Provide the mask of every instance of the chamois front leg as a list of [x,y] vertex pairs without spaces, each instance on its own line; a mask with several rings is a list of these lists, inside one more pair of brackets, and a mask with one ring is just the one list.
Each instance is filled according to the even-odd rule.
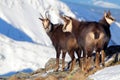
[[76,51],[78,57],[79,67],[81,67],[81,51],[79,47]]
[[59,60],[60,54],[60,50],[57,49],[56,53],[57,51],[56,56],[56,62],[55,71],[58,71],[59,67]]
[[66,52],[63,52],[62,55],[62,71],[64,71],[65,67],[65,60]]
[[81,59],[81,69],[84,73],[85,72],[86,66],[86,51],[87,50],[83,49],[83,57]]
[[74,51],[70,51],[69,54],[72,60],[72,64],[70,66],[70,70],[71,72],[74,68],[76,61],[74,54]]
[[104,68],[105,64],[105,51],[103,49],[101,52],[101,56],[102,60],[101,58],[102,62],[102,65]]
[[98,52],[96,52],[96,57],[95,62],[95,66],[97,69],[100,68],[100,62],[99,57],[100,59],[100,53]]
[[91,65],[92,57],[90,56],[88,57],[86,57],[86,68],[85,72],[89,72],[91,69]]
[[91,70],[92,66],[92,50],[93,52],[92,48],[89,48],[88,46],[88,48],[84,50],[83,56],[85,61],[84,62],[83,66],[84,68],[83,69],[85,73],[87,73]]

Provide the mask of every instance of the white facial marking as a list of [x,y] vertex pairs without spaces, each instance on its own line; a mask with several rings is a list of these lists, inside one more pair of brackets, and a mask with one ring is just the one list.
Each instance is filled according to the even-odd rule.
[[114,21],[109,18],[105,17],[106,20],[108,24],[112,24]]
[[45,20],[43,23],[44,27],[47,28],[49,23],[49,21]]
[[43,22],[43,26],[45,30],[47,33],[50,32],[51,28],[51,26],[49,22],[49,20],[44,20]]

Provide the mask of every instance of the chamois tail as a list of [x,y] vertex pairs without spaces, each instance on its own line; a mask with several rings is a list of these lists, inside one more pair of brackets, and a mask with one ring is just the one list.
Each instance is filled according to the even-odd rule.
[[98,39],[100,37],[100,33],[98,32],[94,32],[94,39]]

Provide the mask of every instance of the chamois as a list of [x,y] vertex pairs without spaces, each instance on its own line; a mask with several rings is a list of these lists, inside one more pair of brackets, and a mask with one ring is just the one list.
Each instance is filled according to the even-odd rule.
[[74,33],[78,42],[79,48],[80,46],[83,51],[83,58],[85,62],[84,61],[85,65],[85,69],[84,67],[82,67],[83,72],[85,70],[85,71],[89,71],[90,69],[90,64],[92,53],[95,49],[96,53],[96,58],[95,63],[96,63],[95,65],[98,69],[99,67],[100,60],[99,62],[100,52],[101,52],[102,59],[102,63],[104,66],[104,61],[105,53],[104,51],[106,48],[110,39],[110,31],[109,27],[111,23],[115,21],[116,20],[112,17],[111,16],[110,11],[106,12],[108,13],[105,12],[104,14],[104,18],[98,22],[94,21],[89,22],[85,21],[81,21],[81,22],[73,18],[66,16],[63,18],[67,19],[72,20],[72,33]]
[[[110,10],[106,13],[105,11],[104,16],[99,22],[101,24],[102,24],[104,29],[106,33],[107,38],[105,44],[104,42],[103,50],[104,50],[102,56],[102,60],[101,58],[102,62],[103,67],[105,65],[104,60],[105,56],[105,52],[104,51],[106,51],[108,44],[111,38],[110,27],[111,24],[116,21],[112,16]],[[96,68],[99,64],[99,60],[98,62],[99,58],[99,54],[95,56],[97,57],[98,55],[98,58],[96,58],[96,64]],[[98,60],[97,61],[97,59],[98,59]]]
[[103,24],[104,28],[105,32],[106,31],[108,39],[109,38],[107,42],[104,46],[105,51],[107,47],[110,39],[111,37],[110,28],[110,24],[111,24],[116,20],[111,16],[111,12],[109,10],[107,14],[105,11],[104,16],[99,22],[99,23]]
[[62,72],[64,70],[65,66],[65,61],[64,63],[65,59],[66,52],[68,52],[72,60],[72,65],[71,63],[70,71],[73,70],[75,62],[75,59],[74,52],[78,47],[78,45],[75,37],[72,33],[68,32],[63,32],[62,30],[63,26],[66,26],[62,24],[55,24],[51,23],[49,19],[46,17],[45,20],[42,16],[42,18],[39,18],[42,22],[44,28],[46,32],[50,38],[54,47],[55,47],[56,53],[56,66],[55,71],[58,71],[59,67],[59,59],[61,51],[62,51]]

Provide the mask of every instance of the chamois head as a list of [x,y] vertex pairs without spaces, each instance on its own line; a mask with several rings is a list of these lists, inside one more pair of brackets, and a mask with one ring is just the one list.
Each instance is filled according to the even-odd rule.
[[39,18],[42,22],[44,28],[46,32],[49,32],[51,29],[50,21],[49,18],[46,16],[46,12],[45,15],[46,18],[45,18],[40,14],[42,18]]
[[104,13],[104,17],[108,24],[113,24],[111,23],[115,22],[115,20],[112,16],[110,10],[109,11]]
[[72,21],[71,17],[65,16],[61,16],[61,17],[64,21],[63,32],[72,32]]

